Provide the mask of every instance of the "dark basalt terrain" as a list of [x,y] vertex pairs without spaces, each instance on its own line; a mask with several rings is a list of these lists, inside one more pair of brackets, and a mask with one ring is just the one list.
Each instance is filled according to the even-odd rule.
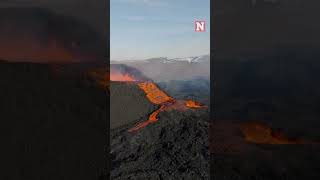
[[105,152],[104,148],[107,138],[105,133],[107,114],[109,107],[106,91],[98,88],[87,83],[81,74],[71,77],[61,74],[57,75],[52,66],[47,64],[21,63],[9,63],[1,60],[0,65],[0,80],[1,84],[0,93],[1,133],[2,144],[1,149],[1,164],[3,164],[0,179],[73,179],[77,180],[84,179],[101,179],[106,178],[104,171],[105,165]]
[[[209,124],[209,114],[208,110],[192,110],[181,112],[176,110],[161,112],[158,117],[158,121],[134,132],[128,132],[128,129],[134,127],[137,122],[146,121],[151,112],[146,113],[156,106],[149,103],[144,104],[147,99],[142,90],[129,83],[117,83],[111,82],[111,110],[121,113],[123,109],[127,109],[132,112],[132,116],[122,115],[127,117],[127,121],[117,128],[111,130],[110,138],[111,144],[110,154],[112,163],[111,166],[111,179],[166,179],[209,179],[209,160],[210,160],[208,136]],[[112,109],[113,101],[118,105],[114,107],[120,109]],[[122,93],[129,93],[127,95]]]
[[164,112],[159,115],[159,121],[151,124],[135,133],[129,133],[126,128],[120,129],[111,133],[111,156],[112,162],[111,179],[153,179],[166,179],[170,180],[179,179],[209,179],[209,150],[208,133],[209,121],[208,112],[204,111],[198,112],[185,112],[171,111],[169,112]]

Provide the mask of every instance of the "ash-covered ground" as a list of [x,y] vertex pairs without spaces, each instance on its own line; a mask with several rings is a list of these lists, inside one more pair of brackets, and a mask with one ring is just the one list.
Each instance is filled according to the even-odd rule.
[[[111,130],[110,138],[111,144],[111,179],[169,179],[209,179],[209,163],[210,159],[208,138],[209,122],[209,111],[206,109],[192,110],[181,112],[176,110],[161,112],[158,117],[158,121],[134,132],[128,132],[129,129],[136,125],[136,122],[146,121],[151,112],[146,114],[140,113],[152,109],[155,105],[149,104],[145,110],[147,103],[143,104],[146,98],[141,89],[135,88],[130,84],[113,86],[121,89],[114,89],[115,93],[124,93],[128,90],[132,91],[128,94],[135,97],[121,97],[121,94],[113,95],[113,88],[111,83],[111,108],[114,100],[119,104],[122,103],[121,108],[126,109],[133,108],[136,113],[132,113],[131,120],[128,116],[123,125]],[[141,118],[135,118],[141,115]]]

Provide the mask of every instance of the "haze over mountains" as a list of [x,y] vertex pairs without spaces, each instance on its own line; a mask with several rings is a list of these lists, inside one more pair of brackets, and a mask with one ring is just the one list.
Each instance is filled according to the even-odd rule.
[[111,61],[111,64],[124,64],[135,68],[141,71],[145,75],[156,82],[167,82],[173,80],[192,80],[197,78],[201,78],[209,80],[210,76],[210,55],[205,55],[203,56],[199,56],[183,58],[175,58],[171,59],[162,57],[143,60],[137,60]]

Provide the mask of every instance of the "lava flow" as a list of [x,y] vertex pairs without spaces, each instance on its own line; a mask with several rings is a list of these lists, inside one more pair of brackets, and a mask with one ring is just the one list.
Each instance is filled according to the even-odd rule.
[[145,92],[148,99],[153,103],[158,105],[162,104],[166,102],[170,102],[175,100],[173,98],[169,96],[158,88],[156,84],[152,82],[143,82],[138,84],[141,89]]
[[202,105],[198,102],[193,101],[191,100],[187,100],[185,103],[186,106],[190,108],[207,108],[207,106],[204,106]]
[[154,82],[148,81],[140,80],[134,76],[127,73],[120,72],[116,71],[112,71],[110,75],[110,80],[112,81],[133,82],[137,82],[140,89],[144,91],[148,100],[152,103],[158,105],[160,105],[160,108],[150,114],[148,120],[138,124],[134,127],[128,130],[130,132],[134,132],[150,124],[158,121],[157,115],[161,112],[171,110],[177,110],[184,111],[190,109],[207,108],[207,106],[204,106],[197,102],[190,100],[184,101],[186,100],[177,100],[172,97],[171,97],[161,90]]
[[[159,88],[158,88],[156,84],[152,82],[143,82],[138,84],[139,86],[145,93],[150,102],[154,104],[161,105],[159,109],[155,111],[150,115],[148,120],[144,122],[140,123],[134,127],[130,129],[129,128],[129,132],[133,132],[138,130],[150,124],[158,121],[157,117],[160,112],[164,111],[173,110],[173,109],[182,111],[191,108],[206,108],[206,106],[202,106],[200,103],[189,100],[187,101],[180,100],[176,100],[173,98],[169,96]],[[195,106],[190,106],[187,104],[191,104]]]

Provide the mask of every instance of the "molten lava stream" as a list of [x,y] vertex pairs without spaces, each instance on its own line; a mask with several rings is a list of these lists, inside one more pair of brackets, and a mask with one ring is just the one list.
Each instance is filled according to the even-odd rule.
[[148,120],[144,122],[140,123],[136,126],[128,130],[130,132],[136,131],[150,124],[151,123],[157,122],[157,117],[160,112],[165,110],[167,106],[168,106],[171,104],[166,102],[174,102],[175,100],[171,97],[158,88],[156,84],[152,82],[141,82],[143,83],[139,83],[138,85],[145,93],[149,101],[153,103],[154,104],[161,105],[161,107],[150,115]]
[[207,108],[207,106],[204,106],[202,105],[198,102],[193,101],[191,100],[187,100],[185,103],[186,106],[190,108]]
[[202,106],[200,103],[193,101],[189,100],[184,103],[179,103],[182,101],[178,101],[173,98],[169,96],[159,88],[158,88],[156,84],[152,82],[143,82],[138,84],[138,85],[145,93],[149,101],[153,103],[154,104],[161,105],[161,107],[150,115],[148,120],[144,122],[140,123],[134,127],[128,130],[129,132],[133,132],[138,130],[150,124],[158,121],[157,117],[160,112],[174,109],[179,110],[185,110],[189,108],[206,108],[206,106]]
[[163,104],[159,109],[155,111],[150,115],[148,120],[144,122],[140,123],[136,126],[128,130],[129,132],[133,132],[138,130],[142,128],[143,128],[151,123],[157,122],[158,121],[157,117],[159,113],[165,109],[165,107]]
[[169,101],[173,101],[174,99],[168,95],[158,88],[156,84],[152,82],[143,82],[138,84],[141,89],[146,93],[148,99],[153,103],[159,105]]

